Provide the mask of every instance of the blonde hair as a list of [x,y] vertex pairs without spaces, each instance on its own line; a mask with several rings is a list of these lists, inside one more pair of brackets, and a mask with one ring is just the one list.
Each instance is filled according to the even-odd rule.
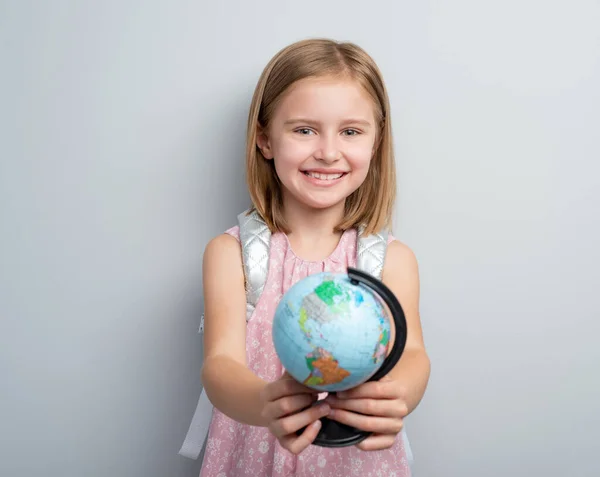
[[283,214],[282,189],[272,161],[265,159],[257,145],[257,136],[260,130],[266,129],[280,100],[291,85],[302,79],[326,76],[348,77],[359,82],[374,100],[376,119],[380,122],[372,160],[365,180],[357,190],[346,199],[344,219],[335,228],[339,231],[354,227],[363,227],[365,236],[391,226],[391,219],[396,193],[396,176],[391,127],[389,99],[381,73],[374,61],[363,49],[351,43],[341,43],[326,39],[309,39],[292,44],[278,52],[264,69],[254,92],[248,118],[246,156],[246,177],[253,207],[262,217],[272,232],[278,231],[290,233]]

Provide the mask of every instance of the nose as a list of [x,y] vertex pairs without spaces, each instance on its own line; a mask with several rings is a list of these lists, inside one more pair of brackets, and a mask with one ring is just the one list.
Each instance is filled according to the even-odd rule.
[[321,136],[321,140],[318,148],[315,152],[315,159],[319,160],[328,164],[334,163],[342,158],[342,154],[338,143],[337,142],[337,135],[325,135],[325,134]]

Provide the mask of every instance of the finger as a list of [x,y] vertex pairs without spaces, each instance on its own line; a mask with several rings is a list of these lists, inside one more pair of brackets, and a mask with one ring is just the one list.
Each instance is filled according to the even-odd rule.
[[311,406],[317,399],[318,395],[302,394],[298,394],[291,396],[286,396],[268,404],[265,408],[264,417],[271,420],[277,419],[297,412]]
[[388,399],[373,399],[369,398],[361,399],[340,399],[334,396],[328,396],[325,400],[333,409],[341,409],[351,411],[370,416],[393,417],[403,418],[407,415],[407,411],[406,405],[396,400]]
[[372,432],[382,434],[397,434],[402,430],[403,424],[402,419],[397,418],[370,416],[360,414],[340,409],[332,409],[329,416],[332,419],[336,421],[368,432]]
[[272,433],[278,437],[282,437],[294,433],[300,429],[311,424],[315,421],[329,414],[331,407],[324,402],[305,410],[295,414],[290,415],[274,421],[270,427]]
[[357,445],[358,448],[364,451],[370,451],[386,449],[391,448],[394,444],[396,439],[396,435],[384,434],[374,434],[358,444]]
[[264,390],[264,397],[266,401],[274,401],[280,398],[303,393],[306,394],[317,394],[318,392],[307,387],[301,384],[293,378],[285,376],[278,380],[267,385]]
[[310,445],[314,442],[322,425],[320,419],[307,426],[301,435],[296,437],[294,434],[285,437],[280,440],[281,445],[290,452],[294,454],[299,454]]
[[401,397],[402,393],[396,382],[389,380],[384,380],[380,381],[367,382],[349,390],[338,392],[337,397],[344,399],[377,398],[380,399],[392,399]]

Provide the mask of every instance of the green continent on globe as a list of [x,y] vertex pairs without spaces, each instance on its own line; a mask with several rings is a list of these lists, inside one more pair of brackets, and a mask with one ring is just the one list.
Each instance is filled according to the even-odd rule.
[[316,296],[323,302],[335,313],[341,313],[348,312],[349,308],[348,306],[351,298],[347,290],[343,289],[339,284],[332,280],[326,280],[317,286],[314,291]]
[[306,322],[308,318],[307,312],[305,308],[301,306],[300,311],[300,313],[299,324],[302,331],[307,337],[310,337],[310,332],[306,327]]
[[322,348],[317,348],[306,356],[306,362],[311,374],[305,379],[304,384],[308,386],[314,386],[329,385],[338,383],[350,375],[347,370],[339,366],[338,362],[330,352]]
[[373,361],[376,363],[385,357],[389,341],[389,333],[387,329],[382,329],[380,335],[375,351],[373,355]]
[[389,331],[385,329],[382,329],[380,336],[379,344],[387,347],[387,346],[389,342]]
[[302,299],[299,322],[301,329],[306,336],[310,338],[310,330],[306,327],[307,321],[314,321],[318,326],[331,321],[342,318],[349,312],[350,296],[337,284],[331,280],[323,282],[316,287],[313,292],[307,295]]
[[339,297],[345,294],[342,290],[340,286],[333,281],[329,280],[323,282],[316,287],[314,291],[319,298],[328,305],[330,306],[334,305],[335,301],[334,302],[335,297]]

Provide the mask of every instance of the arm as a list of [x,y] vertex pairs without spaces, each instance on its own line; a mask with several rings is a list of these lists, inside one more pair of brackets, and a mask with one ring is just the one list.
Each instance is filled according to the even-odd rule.
[[[419,283],[417,263],[411,249],[398,242],[389,243],[382,279],[399,300],[403,309],[407,323],[407,341],[402,357],[393,369],[379,381],[366,382],[350,390],[338,393],[335,397],[329,396],[325,399],[332,405],[332,418],[342,423],[374,433],[356,446],[363,450],[376,450],[388,448],[394,445],[397,434],[402,430],[404,417],[414,410],[423,396],[429,377],[430,365],[423,341],[419,313]],[[395,340],[395,330],[392,325],[391,340]]]
[[244,276],[240,245],[235,238],[228,235],[220,235],[212,240],[206,247],[203,262],[203,282],[205,306],[204,341],[204,358],[202,370],[202,383],[211,402],[214,406],[229,417],[239,422],[257,426],[264,426],[265,422],[261,415],[263,404],[261,394],[266,383],[246,367],[246,301]]
[[[425,348],[422,331],[419,309],[420,288],[418,266],[417,261],[412,251],[405,245],[397,241],[389,243],[383,274],[383,281],[397,297],[404,311],[407,323],[407,339],[405,349],[400,360],[388,376],[402,386],[408,414],[417,407],[425,392],[430,374],[430,361]],[[391,338],[395,337],[394,329]]]
[[[269,428],[285,449],[297,454],[313,442],[320,427],[319,419],[328,414],[329,406],[310,406],[317,398],[317,392],[302,385],[286,375],[271,383],[262,380],[246,367],[246,299],[240,245],[235,239],[225,234],[212,240],[206,248],[203,266],[205,309],[204,338],[204,364],[202,370],[202,381],[207,394],[213,405],[227,416],[241,423]],[[296,430],[307,428],[300,436],[296,435]]]

